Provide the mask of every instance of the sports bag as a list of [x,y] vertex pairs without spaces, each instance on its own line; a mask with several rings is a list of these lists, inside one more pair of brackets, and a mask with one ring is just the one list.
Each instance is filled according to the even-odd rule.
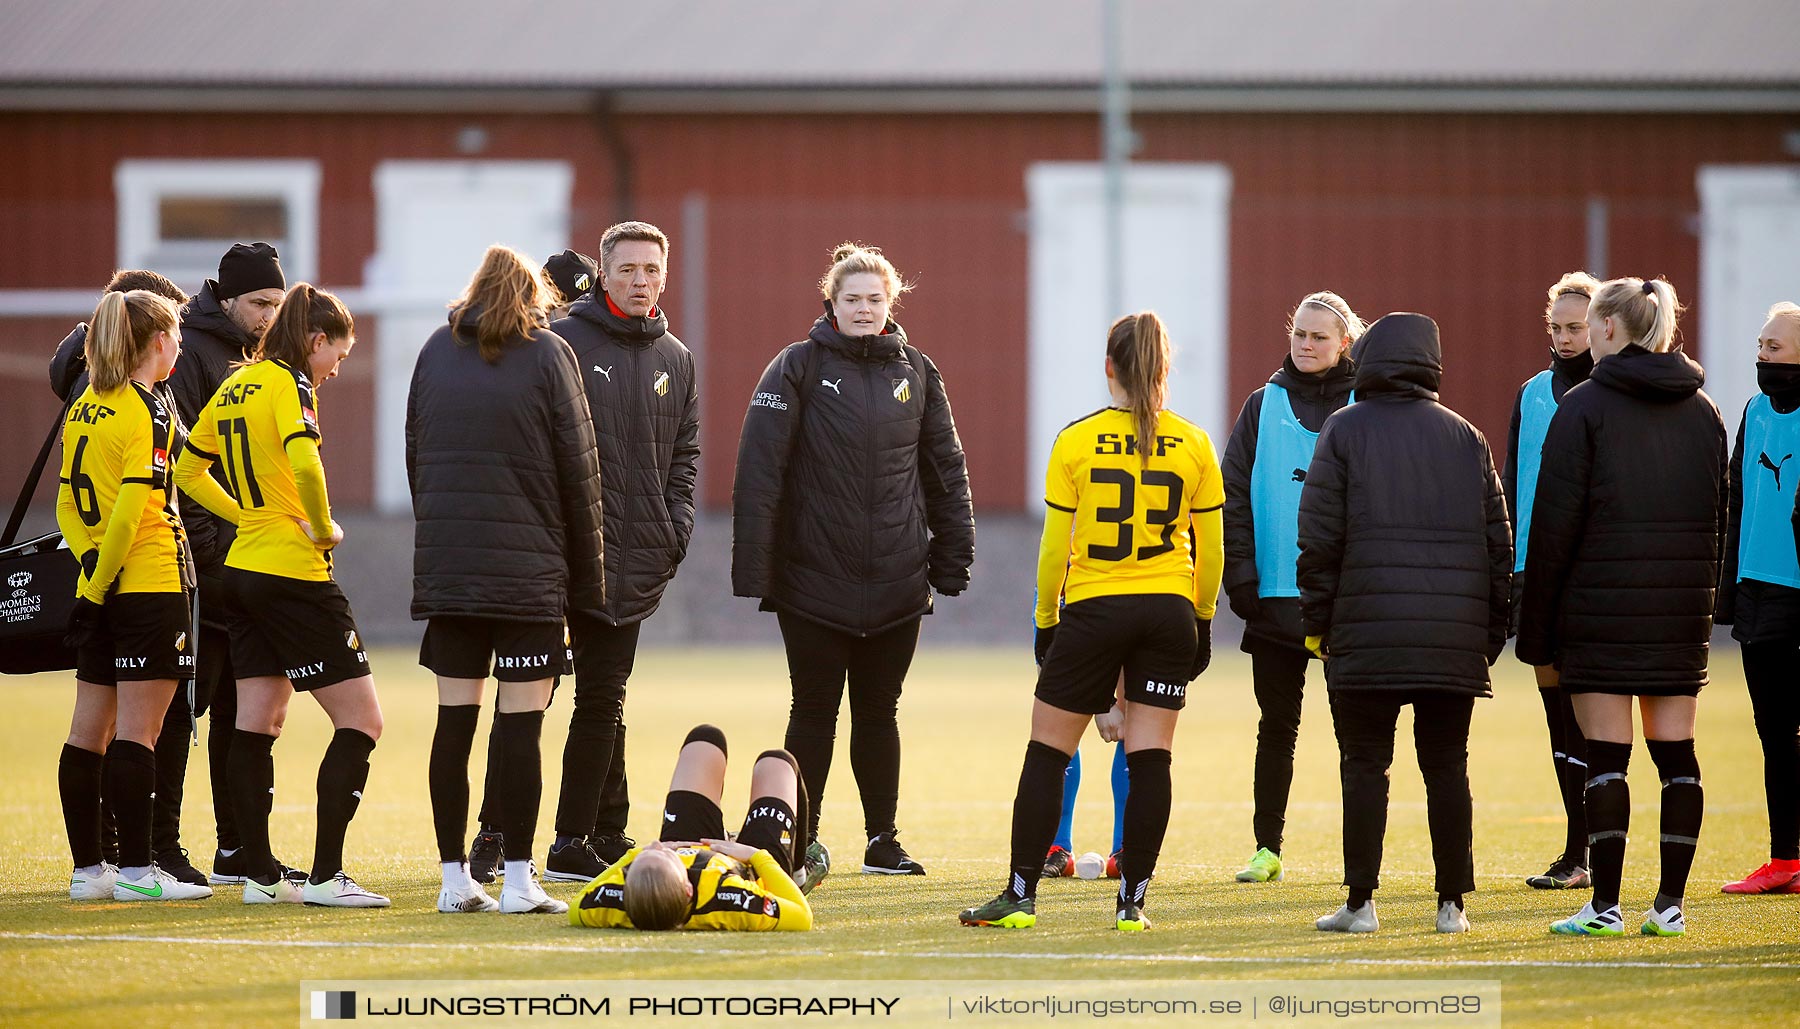
[[74,669],[76,653],[63,642],[75,600],[79,569],[60,532],[52,532],[21,543],[14,543],[28,506],[54,446],[67,406],[54,422],[27,477],[0,538],[0,636],[0,673],[17,674]]

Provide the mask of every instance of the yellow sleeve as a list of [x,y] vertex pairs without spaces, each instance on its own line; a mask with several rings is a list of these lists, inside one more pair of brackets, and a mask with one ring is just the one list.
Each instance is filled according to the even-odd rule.
[[103,604],[108,590],[119,573],[134,542],[149,499],[151,487],[147,482],[127,480],[120,484],[113,510],[99,545],[99,554],[93,575],[82,585],[80,595],[96,604]]
[[1200,467],[1196,489],[1189,503],[1195,544],[1194,601],[1197,617],[1211,620],[1216,613],[1216,602],[1222,579],[1224,559],[1222,510],[1225,500],[1222,475],[1217,457],[1209,436],[1203,431],[1196,430],[1197,457]]
[[1036,602],[1034,621],[1038,628],[1048,628],[1057,624],[1060,616],[1060,604],[1070,553],[1070,540],[1074,517],[1073,513],[1050,505],[1046,510],[1038,560]]
[[813,921],[809,903],[786,871],[768,851],[759,850],[750,858],[750,866],[764,890],[778,901],[776,931],[805,931],[812,929]]
[[207,471],[215,460],[211,455],[185,444],[175,463],[174,482],[177,488],[216,515],[234,525],[240,524],[242,510],[239,504]]
[[314,538],[320,540],[329,538],[333,531],[324,470],[319,456],[317,439],[299,434],[289,437],[285,445],[288,460],[295,477],[295,483],[301,506],[311,527]]
[[1192,515],[1193,530],[1196,547],[1194,603],[1197,617],[1210,620],[1216,615],[1216,602],[1222,579],[1224,559],[1223,536],[1223,514],[1219,508]]

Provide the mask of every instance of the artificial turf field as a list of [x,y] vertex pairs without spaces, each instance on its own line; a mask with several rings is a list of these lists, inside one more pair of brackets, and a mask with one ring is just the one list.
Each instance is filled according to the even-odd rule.
[[[1287,833],[1284,883],[1240,885],[1231,876],[1251,852],[1251,764],[1256,716],[1247,659],[1222,642],[1214,666],[1193,689],[1175,750],[1175,811],[1147,908],[1155,930],[1141,936],[1112,932],[1110,882],[1046,882],[1032,931],[961,928],[956,911],[993,895],[1003,877],[1012,794],[1026,737],[1032,669],[1028,650],[934,648],[929,629],[902,702],[902,839],[930,876],[895,878],[856,875],[862,842],[844,718],[821,834],[841,866],[811,897],[818,928],[810,934],[648,934],[570,929],[561,917],[436,914],[437,873],[425,773],[436,704],[431,682],[403,649],[371,655],[388,722],[346,850],[348,871],[395,902],[387,912],[243,906],[230,887],[208,901],[179,904],[73,904],[67,900],[68,861],[56,791],[56,762],[73,694],[68,673],[4,679],[7,716],[0,724],[3,877],[0,881],[0,1025],[241,1026],[291,1022],[300,979],[493,979],[698,978],[728,967],[734,977],[830,979],[1501,979],[1507,1024],[1747,1025],[1800,1023],[1800,895],[1741,898],[1717,890],[1767,857],[1760,758],[1735,652],[1721,652],[1700,709],[1699,749],[1709,801],[1682,940],[1552,938],[1546,924],[1579,908],[1587,894],[1535,892],[1521,884],[1559,850],[1562,833],[1538,698],[1524,666],[1504,657],[1494,700],[1478,703],[1471,748],[1478,892],[1469,898],[1470,934],[1436,935],[1423,795],[1403,714],[1376,935],[1352,937],[1314,932],[1311,920],[1342,902],[1336,753],[1317,672],[1309,685]],[[634,836],[650,838],[679,740],[696,720],[720,723],[734,745],[726,819],[741,811],[751,755],[781,740],[788,691],[779,651],[712,648],[647,650],[639,656],[628,707]],[[274,849],[297,864],[311,856],[314,772],[330,731],[317,705],[297,697],[277,753]],[[1636,804],[1623,899],[1631,927],[1656,891],[1656,777],[1640,745],[1630,773]],[[1076,850],[1106,851],[1111,838],[1110,749],[1090,733],[1083,750],[1088,767],[1076,818]],[[214,847],[203,752],[190,765],[184,840],[204,869]],[[545,727],[546,783],[538,855],[545,851],[569,702],[559,695]],[[578,887],[551,884],[552,893],[570,899]]]

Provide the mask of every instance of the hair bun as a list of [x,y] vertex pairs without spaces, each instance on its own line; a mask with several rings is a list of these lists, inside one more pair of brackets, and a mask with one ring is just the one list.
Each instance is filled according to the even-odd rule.
[[865,248],[853,242],[844,242],[834,248],[831,259],[834,264],[844,260],[864,250]]

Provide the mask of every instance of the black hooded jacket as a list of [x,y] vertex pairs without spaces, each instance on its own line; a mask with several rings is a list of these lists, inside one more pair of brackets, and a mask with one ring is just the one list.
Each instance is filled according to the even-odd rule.
[[974,521],[966,462],[942,378],[932,361],[907,344],[903,329],[891,321],[880,335],[846,338],[825,315],[814,324],[809,339],[786,347],[766,368],[744,420],[733,491],[733,591],[738,596],[763,598],[763,608],[786,611],[844,632],[870,636],[930,612],[931,589],[952,596],[967,588],[974,551]]
[[1565,394],[1546,436],[1533,511],[1516,653],[1526,664],[1559,666],[1562,686],[1580,691],[1651,695],[1688,694],[1704,686],[1729,487],[1726,433],[1716,406],[1700,388],[1705,378],[1700,366],[1679,352],[1654,353],[1633,345],[1596,363],[1590,380]]
[[448,324],[433,334],[419,353],[408,396],[405,435],[406,465],[416,521],[412,617],[466,616],[511,621],[562,621],[568,609],[601,610],[605,602],[602,560],[602,491],[593,425],[573,353],[561,337],[543,328],[505,348],[495,363],[487,364],[471,336],[458,336]]
[[[222,382],[231,374],[234,365],[247,360],[257,343],[224,312],[216,295],[217,282],[209,279],[183,309],[181,323],[181,353],[167,382],[183,424],[193,427]],[[205,509],[198,501],[188,500],[182,504],[182,515],[200,573],[202,593],[221,597],[218,578],[237,531],[234,526]],[[201,603],[202,617],[208,624],[224,625],[218,606]],[[230,487],[222,463],[215,463],[209,472],[227,491]]]
[[[1258,596],[1259,580],[1256,558],[1257,537],[1252,504],[1252,476],[1257,456],[1265,386],[1254,390],[1246,400],[1232,430],[1220,465],[1226,497],[1224,512],[1224,587],[1233,611],[1247,623],[1243,649],[1250,650],[1252,638],[1303,650],[1304,646],[1297,598]],[[1345,355],[1333,368],[1317,373],[1302,373],[1287,356],[1268,382],[1286,390],[1296,419],[1309,431],[1320,432],[1327,417],[1349,403],[1354,384],[1355,362]]]
[[[1732,626],[1732,637],[1740,643],[1800,643],[1800,590],[1784,585],[1751,579],[1738,580],[1739,551],[1743,509],[1744,453],[1744,422],[1741,417],[1731,458],[1731,478],[1726,539],[1722,560],[1722,578],[1716,601],[1715,624]],[[1775,412],[1786,414],[1800,408],[1800,365],[1759,363],[1757,367],[1759,390],[1769,396]],[[1796,548],[1800,550],[1800,492],[1797,492],[1793,524]],[[1753,461],[1750,474],[1758,474]]]
[[1306,477],[1300,507],[1298,577],[1303,631],[1326,639],[1328,688],[1338,690],[1427,689],[1477,696],[1491,695],[1488,667],[1505,646],[1512,554],[1504,496],[1485,437],[1466,420],[1437,402],[1442,357],[1436,324],[1422,314],[1391,314],[1377,321],[1357,343],[1356,401],[1327,420]]
[[614,311],[604,293],[583,295],[571,306],[569,315],[550,327],[572,347],[580,369],[597,438],[605,499],[606,603],[595,615],[612,625],[630,624],[652,614],[685,554],[694,528],[694,499],[699,451],[698,394],[693,357],[681,341],[667,331],[667,319],[659,309],[646,318],[627,317]]

